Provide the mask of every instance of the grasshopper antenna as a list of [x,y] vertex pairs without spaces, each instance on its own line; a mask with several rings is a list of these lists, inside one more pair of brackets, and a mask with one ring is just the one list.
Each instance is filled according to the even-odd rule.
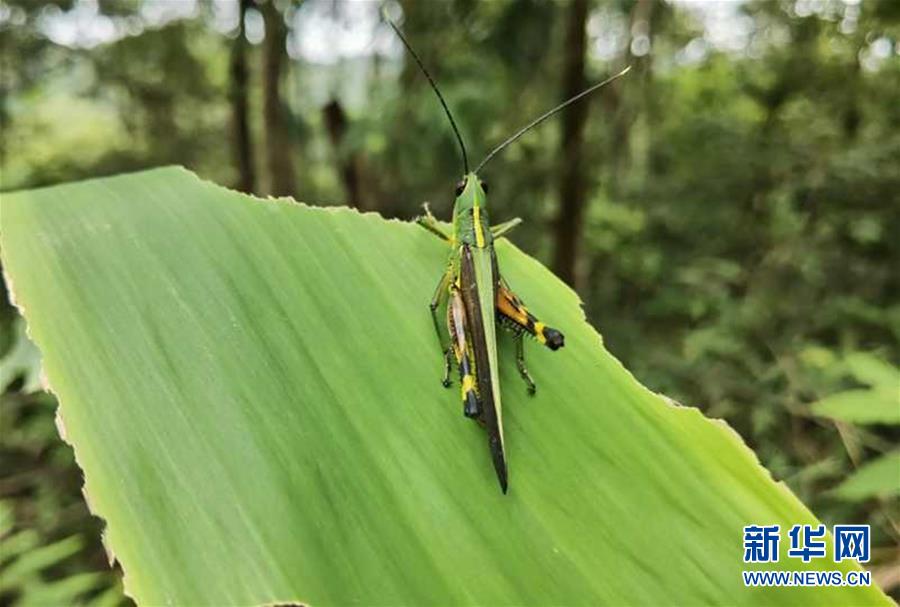
[[632,68],[628,65],[625,69],[601,82],[591,86],[580,93],[572,97],[553,108],[529,123],[503,142],[489,153],[476,168],[474,172],[477,174],[496,154],[515,141],[528,131],[568,106],[626,74]]
[[448,106],[436,83],[427,70],[419,57],[398,27],[394,23],[391,19],[385,16],[385,20],[391,26],[415,61],[435,92],[448,118],[461,150],[464,167],[464,175],[469,174],[469,168],[466,149],[463,140]]

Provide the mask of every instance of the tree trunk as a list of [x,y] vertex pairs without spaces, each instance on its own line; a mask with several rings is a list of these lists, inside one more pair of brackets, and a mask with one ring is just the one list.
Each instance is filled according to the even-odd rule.
[[348,120],[342,106],[337,99],[333,99],[323,107],[323,117],[334,152],[347,199],[350,205],[360,209],[367,209],[368,205],[363,201],[360,185],[360,176],[359,159],[355,153],[348,153],[342,148],[348,125]]
[[265,37],[263,49],[264,120],[266,157],[270,180],[270,193],[277,196],[293,195],[295,191],[295,179],[286,114],[286,108],[281,96],[281,77],[286,65],[287,55],[286,47],[287,29],[282,13],[274,6],[274,0],[270,0],[259,5],[265,23]]
[[[578,287],[578,272],[577,263],[583,229],[586,192],[586,185],[583,172],[583,143],[588,107],[587,102],[575,103],[563,111],[561,150],[562,162],[559,212],[556,222],[554,269],[560,278],[573,287]],[[575,95],[586,87],[585,69],[586,25],[588,10],[588,0],[573,0],[568,13],[564,54],[564,67],[562,87],[563,100]]]
[[[655,115],[651,107],[654,103],[651,90],[652,84],[653,37],[654,19],[662,19],[662,10],[655,17],[653,0],[637,0],[631,11],[629,22],[629,30],[631,34],[631,42],[627,45],[622,66],[616,66],[615,72],[627,66],[633,67],[625,86],[634,91],[629,97],[629,103],[624,102],[622,81],[614,83],[605,94],[608,104],[604,106],[604,115],[609,116],[612,124],[612,144],[609,150],[609,161],[612,169],[607,190],[614,196],[620,196],[627,176],[633,164],[631,138],[633,125],[642,116],[652,127],[648,130],[653,134],[652,121]],[[651,46],[642,53],[636,56],[632,47],[639,37],[644,37]]]
[[238,34],[232,45],[230,63],[230,100],[231,104],[234,159],[238,174],[237,189],[251,194],[255,188],[255,172],[252,143],[250,135],[248,111],[248,70],[246,58],[247,43],[245,36],[244,16],[252,0],[239,0],[239,23]]

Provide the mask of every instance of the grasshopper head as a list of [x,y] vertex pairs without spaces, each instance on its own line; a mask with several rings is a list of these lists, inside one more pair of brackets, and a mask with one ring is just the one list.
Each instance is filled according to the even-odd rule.
[[457,183],[455,193],[454,216],[458,216],[465,213],[471,212],[475,207],[479,207],[483,213],[486,208],[486,195],[488,190],[487,183],[483,181],[473,172],[464,176],[462,180]]

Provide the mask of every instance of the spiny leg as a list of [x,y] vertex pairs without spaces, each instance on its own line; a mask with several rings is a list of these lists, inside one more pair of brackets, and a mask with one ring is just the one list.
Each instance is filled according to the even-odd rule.
[[523,333],[519,330],[514,338],[516,343],[516,364],[520,375],[526,384],[529,395],[534,395],[536,391],[536,386],[526,366],[524,356],[524,346]]
[[513,331],[515,335],[516,347],[516,364],[520,375],[527,385],[529,394],[533,395],[536,391],[536,386],[525,364],[523,335],[527,332],[536,338],[538,342],[553,350],[557,350],[564,345],[564,336],[558,331],[545,325],[530,313],[518,296],[510,290],[506,282],[501,278],[497,291],[496,307],[501,325]]
[[442,379],[442,386],[449,387],[451,382],[449,378],[450,370],[450,362],[451,348],[450,344],[445,344],[444,338],[437,315],[437,311],[442,304],[447,298],[449,291],[449,285],[452,278],[449,267],[440,280],[429,305],[435,331],[436,332],[444,360],[444,373]]
[[452,357],[453,353],[451,347],[448,347],[444,352],[444,372],[442,380],[442,384],[445,388],[449,388],[451,384],[450,376],[452,364]]
[[447,314],[448,328],[451,336],[452,346],[458,364],[461,384],[461,396],[464,406],[464,416],[478,419],[481,415],[481,404],[477,397],[476,387],[477,383],[473,368],[470,348],[467,339],[465,327],[466,323],[465,310],[461,295],[454,286],[451,291]]

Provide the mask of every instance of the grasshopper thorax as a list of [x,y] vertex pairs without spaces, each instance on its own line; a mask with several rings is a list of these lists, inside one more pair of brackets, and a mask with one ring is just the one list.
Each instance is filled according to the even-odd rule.
[[490,245],[492,241],[487,206],[487,184],[478,177],[474,172],[469,172],[457,185],[453,216],[454,230],[457,242],[464,243],[481,248]]

